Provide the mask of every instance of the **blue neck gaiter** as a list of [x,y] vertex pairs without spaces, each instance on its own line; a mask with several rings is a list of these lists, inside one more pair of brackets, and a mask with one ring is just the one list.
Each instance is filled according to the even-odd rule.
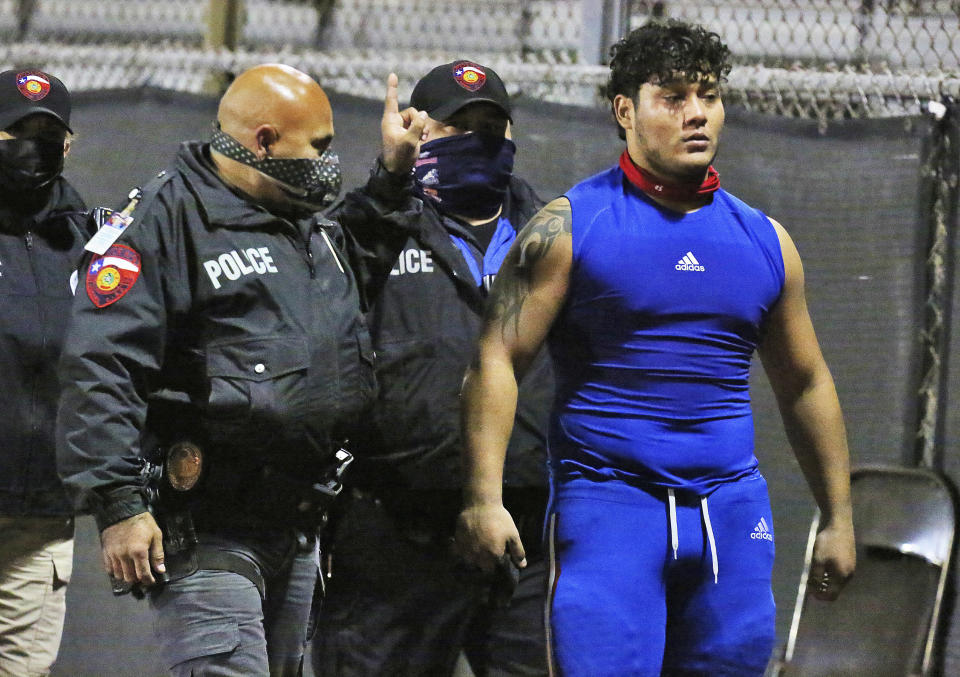
[[506,217],[501,216],[498,221],[497,228],[489,245],[482,253],[482,260],[478,260],[475,250],[463,238],[451,233],[450,237],[456,247],[460,250],[469,269],[478,287],[482,286],[488,294],[493,282],[517,234],[515,229]]
[[434,140],[423,144],[414,168],[418,191],[423,198],[434,201],[443,213],[469,218],[491,218],[502,205],[513,169],[515,145],[510,139],[479,133],[467,133]]

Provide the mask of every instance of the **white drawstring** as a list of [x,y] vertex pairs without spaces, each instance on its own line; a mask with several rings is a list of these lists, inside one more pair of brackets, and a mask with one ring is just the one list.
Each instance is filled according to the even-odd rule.
[[678,551],[679,543],[676,508],[676,497],[673,489],[668,488],[669,519],[670,525],[671,542],[675,561],[678,557]]
[[[709,544],[711,549],[712,565],[715,584],[718,583],[718,576],[719,568],[718,557],[715,539],[710,518],[706,496],[701,496],[700,499],[702,518],[704,523]],[[667,491],[669,511],[669,527],[671,539],[671,543],[675,560],[678,559],[679,540],[675,491],[669,487]]]
[[709,543],[711,548],[713,573],[714,573],[715,583],[718,583],[718,558],[715,540],[709,515],[706,496],[700,497],[701,509]]

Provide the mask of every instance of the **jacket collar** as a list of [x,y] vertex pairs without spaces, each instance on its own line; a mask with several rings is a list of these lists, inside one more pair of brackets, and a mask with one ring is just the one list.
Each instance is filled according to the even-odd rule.
[[[450,239],[450,232],[456,230],[456,226],[451,217],[444,216],[432,203],[424,202],[423,207],[424,216],[430,216],[419,221],[419,230],[414,235],[415,239],[432,250],[435,261],[452,272],[458,285],[473,303],[482,304],[484,297],[479,288],[475,283],[469,267],[462,254]],[[527,217],[536,212],[540,205],[531,189],[515,175],[511,177],[509,189],[505,196],[501,216],[508,218],[512,226],[518,231],[525,225]]]
[[81,198],[65,178],[59,176],[54,183],[47,200],[43,207],[34,213],[23,213],[12,210],[0,202],[0,231],[6,232],[17,233],[40,229],[48,222],[52,222],[62,217],[75,216],[80,220],[86,208]]
[[249,197],[226,183],[218,174],[209,153],[209,144],[195,141],[182,143],[176,158],[175,167],[183,176],[187,186],[196,199],[199,207],[204,211],[208,223],[216,226],[234,228],[260,228],[268,224],[275,224],[279,221],[292,225],[292,222],[283,216],[272,213]]

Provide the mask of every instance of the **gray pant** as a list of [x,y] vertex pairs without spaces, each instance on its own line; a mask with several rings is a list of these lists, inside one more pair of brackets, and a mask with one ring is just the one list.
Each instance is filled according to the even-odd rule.
[[172,676],[191,676],[246,677],[252,675],[297,676],[302,674],[302,662],[311,622],[311,610],[319,581],[317,541],[312,538],[291,557],[285,556],[291,546],[275,542],[265,549],[246,540],[200,537],[204,547],[215,547],[241,554],[255,562],[264,575],[266,586],[266,599],[262,601],[254,584],[242,575],[228,571],[201,570],[185,578],[168,584],[160,591],[151,595],[151,605],[155,611],[155,633],[161,645],[161,653]]

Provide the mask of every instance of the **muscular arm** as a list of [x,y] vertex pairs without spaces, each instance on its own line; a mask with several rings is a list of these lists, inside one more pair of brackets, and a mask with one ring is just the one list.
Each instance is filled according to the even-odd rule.
[[768,320],[759,354],[775,394],[789,441],[822,514],[820,528],[815,547],[810,579],[817,584],[828,572],[831,586],[825,591],[816,590],[817,595],[826,599],[835,598],[855,568],[855,556],[849,482],[849,458],[843,417],[832,377],[820,350],[805,301],[803,268],[796,247],[782,226],[774,221],[781,244],[786,276],[782,297]]
[[507,550],[518,565],[523,565],[524,553],[515,525],[502,505],[502,474],[507,445],[511,434],[517,402],[517,383],[541,347],[566,297],[572,254],[570,205],[564,197],[550,203],[534,216],[517,238],[496,278],[474,361],[466,372],[461,395],[461,411],[464,446],[464,509],[460,517],[457,539],[461,552],[467,560],[488,571]]

